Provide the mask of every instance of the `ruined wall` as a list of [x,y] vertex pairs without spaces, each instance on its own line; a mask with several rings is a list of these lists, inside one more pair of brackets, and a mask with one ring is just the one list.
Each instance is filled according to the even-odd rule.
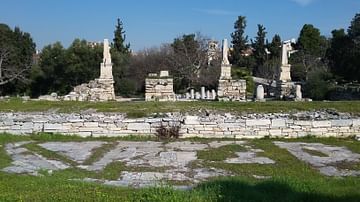
[[221,79],[220,79],[219,81],[218,90],[218,99],[221,101],[246,101],[246,81],[244,80]]
[[247,138],[280,137],[293,138],[311,135],[322,137],[332,136],[337,137],[360,136],[360,118],[352,117],[325,117],[325,119],[300,120],[300,118],[287,114],[249,114],[245,116],[237,116],[229,114],[212,114],[208,116],[192,116],[182,115],[178,113],[174,114],[167,114],[167,118],[140,118],[136,119],[126,118],[123,114],[111,113],[90,113],[86,114],[78,113],[64,114],[60,113],[56,114],[44,113],[0,113],[0,132],[5,132],[15,134],[28,134],[42,132],[46,132],[66,134],[74,134],[82,136],[116,136],[139,135],[152,135],[156,133],[156,129],[162,124],[166,126],[180,125],[180,132],[182,137],[227,138]]
[[173,88],[173,78],[170,78],[167,72],[166,76],[162,76],[158,77],[157,74],[150,75],[149,77],[145,79],[145,101],[175,101],[175,94]]

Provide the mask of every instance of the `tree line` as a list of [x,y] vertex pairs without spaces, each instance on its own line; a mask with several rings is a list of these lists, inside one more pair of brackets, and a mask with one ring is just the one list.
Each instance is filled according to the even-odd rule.
[[[99,76],[99,65],[102,59],[102,43],[93,44],[85,40],[75,39],[68,48],[64,48],[60,42],[48,45],[42,49],[40,54],[35,54],[35,45],[30,34],[22,31],[17,27],[12,29],[5,24],[0,24],[0,95],[29,95],[33,97],[54,92],[64,95],[71,91],[74,86],[84,83]],[[144,82],[148,73],[157,72],[161,70],[169,70],[174,79],[174,88],[177,93],[184,93],[190,89],[205,86],[210,89],[216,89],[219,75],[221,58],[219,52],[213,60],[209,61],[209,38],[199,33],[184,34],[176,38],[170,43],[133,53],[130,49],[130,44],[126,44],[126,36],[122,21],[118,19],[115,26],[113,42],[111,44],[111,50],[116,94],[123,96],[141,96],[144,92]],[[323,37],[319,29],[310,24],[305,24],[300,31],[297,41],[293,46],[298,51],[289,58],[292,65],[291,75],[293,80],[305,83],[305,94],[309,97],[316,99],[326,99],[336,84],[360,82],[360,14],[356,14],[347,30],[343,29],[334,30],[330,38]],[[276,72],[280,65],[281,49],[282,40],[278,34],[274,35],[271,41],[267,41],[267,32],[264,25],[259,24],[256,37],[250,40],[246,33],[246,16],[239,16],[234,23],[234,31],[231,35],[232,48],[230,50],[230,61],[233,65],[233,76],[240,78],[247,78],[249,90],[252,91],[251,76],[263,77],[271,82],[275,79]]]

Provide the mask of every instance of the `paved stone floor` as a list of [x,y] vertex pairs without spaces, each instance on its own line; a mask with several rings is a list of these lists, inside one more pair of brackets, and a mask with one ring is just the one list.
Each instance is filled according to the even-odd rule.
[[[228,171],[214,168],[201,168],[191,165],[197,159],[197,152],[203,150],[215,149],[224,146],[234,144],[240,145],[244,147],[246,151],[240,152],[235,152],[235,157],[229,158],[223,161],[223,163],[234,164],[275,164],[275,161],[266,157],[262,157],[257,154],[265,151],[249,146],[246,141],[214,141],[207,144],[187,141],[164,143],[151,141],[143,142],[122,141],[116,142],[113,147],[97,160],[89,165],[84,164],[85,160],[89,158],[95,150],[109,143],[94,140],[88,142],[53,142],[39,143],[38,145],[47,150],[55,152],[77,163],[77,167],[85,170],[97,172],[101,171],[108,165],[113,162],[122,162],[129,170],[121,171],[119,179],[115,180],[92,179],[88,178],[83,180],[101,183],[109,185],[124,186],[141,187],[158,184],[164,181],[185,182],[192,184],[198,183],[212,177],[221,176],[230,176],[233,174]],[[323,174],[329,176],[351,176],[360,175],[360,171],[346,170],[337,168],[337,164],[343,162],[355,163],[360,161],[360,154],[356,154],[343,147],[328,146],[316,143],[303,143],[299,142],[291,143],[275,141],[274,144],[279,147],[287,150],[300,160],[306,162],[318,170]],[[37,142],[18,142],[5,145],[6,152],[13,159],[11,166],[2,169],[2,171],[13,173],[20,173],[34,175],[39,175],[40,171],[64,170],[72,166],[60,161],[47,159],[39,154],[30,151],[24,147],[25,144]],[[317,156],[308,150],[320,152],[325,156]],[[130,168],[134,168],[141,171],[135,172]],[[266,178],[261,175],[256,178]]]

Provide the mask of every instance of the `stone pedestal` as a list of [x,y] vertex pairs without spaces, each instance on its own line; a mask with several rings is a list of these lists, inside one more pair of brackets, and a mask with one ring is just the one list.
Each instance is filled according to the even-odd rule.
[[218,90],[217,95],[218,93],[218,99],[221,101],[246,101],[246,81],[244,80],[237,80],[227,79],[229,80],[220,79],[219,82]]
[[282,99],[291,97],[293,87],[293,83],[291,82],[287,82],[277,81],[276,86],[276,90],[275,95],[278,99]]
[[145,101],[174,101],[176,100],[174,91],[173,90],[173,78],[169,78],[169,74],[164,71],[163,71],[159,74],[163,76],[164,77],[150,77],[146,78],[145,83]]
[[223,64],[221,66],[221,70],[220,79],[224,79],[224,80],[228,79],[232,79],[231,74],[231,65],[227,65]]
[[201,99],[205,100],[206,98],[206,91],[205,87],[201,87]]
[[287,65],[282,65],[280,68],[278,81],[279,80],[283,82],[291,82],[291,76],[290,72],[291,70],[291,65],[289,64]]
[[295,100],[296,101],[303,101],[301,87],[301,85],[296,85]]
[[256,101],[265,101],[264,96],[264,87],[262,85],[258,85],[256,91]]

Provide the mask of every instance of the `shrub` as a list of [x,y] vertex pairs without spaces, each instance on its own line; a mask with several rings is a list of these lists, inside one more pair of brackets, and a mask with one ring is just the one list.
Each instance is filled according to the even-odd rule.
[[307,82],[305,86],[305,95],[315,100],[321,100],[328,99],[328,96],[334,85],[333,84],[331,80],[332,78],[332,74],[324,69],[319,69],[309,72],[309,73]]
[[178,126],[171,126],[167,127],[162,124],[161,125],[156,131],[156,136],[160,139],[175,139],[179,138],[179,133],[180,127]]

